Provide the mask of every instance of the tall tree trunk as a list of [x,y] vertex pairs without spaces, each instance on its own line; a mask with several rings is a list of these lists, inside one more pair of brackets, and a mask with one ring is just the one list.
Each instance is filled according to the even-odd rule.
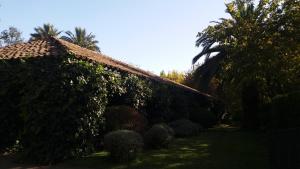
[[258,86],[256,82],[251,82],[244,85],[242,91],[242,106],[243,110],[242,119],[242,128],[251,130],[260,128],[259,127],[259,120],[258,115],[259,111],[260,99],[259,95]]

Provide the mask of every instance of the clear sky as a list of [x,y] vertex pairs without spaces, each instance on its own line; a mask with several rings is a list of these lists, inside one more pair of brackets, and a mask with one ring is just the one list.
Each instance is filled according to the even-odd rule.
[[69,30],[73,31],[75,26],[85,27],[88,32],[95,34],[102,52],[107,55],[119,60],[135,65],[141,68],[158,74],[162,70],[168,71],[173,70],[186,71],[191,68],[191,59],[201,50],[195,47],[195,43],[197,32],[201,31],[210,24],[209,22],[225,16],[226,18],[224,0],[0,0],[0,30],[6,29],[10,26],[14,26],[21,30],[25,39],[27,40],[34,27],[40,26],[44,23],[50,23],[55,25],[58,29],[66,31]]

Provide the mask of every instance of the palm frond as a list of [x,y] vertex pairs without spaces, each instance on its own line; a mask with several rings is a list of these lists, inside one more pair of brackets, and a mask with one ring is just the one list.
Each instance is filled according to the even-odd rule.
[[210,55],[211,53],[220,52],[218,53],[223,53],[225,52],[223,48],[221,46],[217,45],[213,47],[210,47],[214,44],[210,44],[209,46],[204,47],[200,53],[193,58],[192,63],[195,64],[202,56],[206,55]]
[[207,89],[211,80],[216,74],[219,70],[221,61],[223,60],[226,55],[225,53],[218,53],[218,54],[214,56],[207,59],[206,60],[205,62],[196,69],[194,75],[199,78],[198,79],[199,87],[205,90],[206,89]]
[[85,29],[84,28],[76,27],[75,26],[75,30],[73,34],[71,31],[66,31],[65,33],[66,35],[61,37],[61,39],[62,39],[80,46],[85,48],[99,52],[100,52],[100,48],[97,45],[98,41],[94,39],[97,37],[95,35],[91,33],[87,34]]
[[60,34],[61,34],[62,31],[57,31],[59,30],[55,28],[54,25],[47,23],[48,24],[44,24],[42,27],[38,27],[34,28],[35,33],[30,34],[31,36],[30,40],[41,39],[46,39],[50,37],[56,37]]

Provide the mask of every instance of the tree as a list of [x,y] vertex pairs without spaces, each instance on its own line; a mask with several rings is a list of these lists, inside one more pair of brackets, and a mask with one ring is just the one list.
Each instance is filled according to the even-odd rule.
[[185,77],[185,73],[174,70],[173,71],[169,71],[167,74],[163,71],[160,72],[160,77],[166,78],[175,82],[183,84],[184,82]]
[[91,33],[87,34],[85,29],[84,28],[76,27],[75,29],[75,33],[73,33],[70,31],[65,32],[67,36],[62,36],[61,39],[62,39],[80,46],[85,48],[99,52],[100,52],[100,48],[97,45],[98,41],[96,40],[95,39],[95,35],[94,35]]
[[4,46],[11,45],[19,43],[22,43],[24,41],[22,37],[21,38],[22,34],[17,28],[13,27],[9,27],[8,29],[2,31],[0,37],[0,46]]
[[300,48],[299,44],[300,30],[298,26],[300,22],[300,2],[297,0],[260,0],[256,6],[253,0],[235,0],[227,4],[227,13],[231,16],[228,19],[222,18],[213,25],[208,27],[198,34],[198,38],[196,42],[196,46],[203,46],[202,50],[193,60],[194,64],[200,57],[206,56],[205,62],[197,70],[203,88],[207,87],[212,78],[216,76],[220,78],[226,98],[224,100],[243,108],[244,114],[250,113],[246,107],[253,107],[253,103],[249,103],[249,96],[259,100],[252,101],[257,103],[251,113],[257,112],[260,105],[269,101],[273,96],[293,90],[299,89],[300,79]]
[[44,25],[42,27],[38,27],[34,28],[35,33],[30,34],[31,36],[30,40],[45,39],[49,38],[50,37],[56,37],[60,35],[62,31],[60,31],[54,27],[55,26],[49,23],[46,24],[42,24]]

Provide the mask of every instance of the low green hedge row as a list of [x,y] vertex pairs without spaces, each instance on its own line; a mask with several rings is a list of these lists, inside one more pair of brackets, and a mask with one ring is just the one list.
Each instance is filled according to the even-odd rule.
[[164,123],[159,123],[155,124],[148,129],[144,134],[139,133],[132,130],[120,129],[115,130],[110,132],[104,136],[104,149],[108,152],[112,160],[116,162],[128,162],[137,158],[140,151],[144,148],[151,149],[155,149],[168,148],[171,143],[175,137],[189,137],[196,136],[200,131],[200,126],[186,119],[181,119],[172,122],[168,125]]
[[273,129],[280,129],[295,128],[300,127],[300,91],[295,91],[297,92],[293,92],[283,95],[279,95],[273,98],[271,103],[270,122],[270,128]]

